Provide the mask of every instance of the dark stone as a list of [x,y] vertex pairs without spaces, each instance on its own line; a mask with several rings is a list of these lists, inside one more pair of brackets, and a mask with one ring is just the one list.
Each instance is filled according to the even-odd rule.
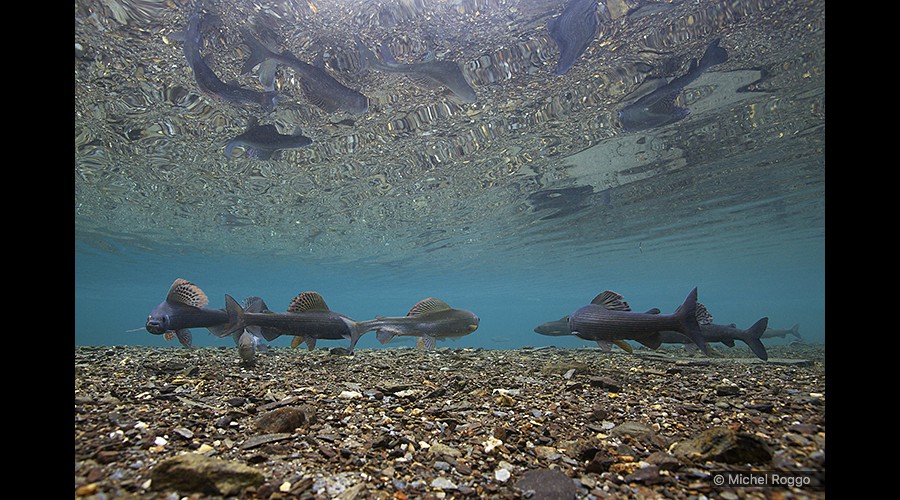
[[622,390],[622,385],[618,382],[609,377],[591,377],[589,380],[590,386],[597,387],[608,390],[610,392],[617,393]]
[[639,422],[631,421],[627,421],[616,426],[610,430],[610,435],[622,437],[623,436],[630,436],[645,445],[649,445],[661,448],[666,448],[666,441],[660,437],[649,427]]
[[526,472],[515,484],[515,487],[522,492],[521,494],[523,498],[530,498],[546,500],[565,500],[574,499],[576,494],[576,486],[572,479],[563,473],[556,469],[537,469]]
[[675,456],[692,460],[711,461],[739,464],[766,464],[772,460],[773,453],[761,439],[751,434],[738,432],[722,427],[716,427],[707,430],[692,438],[675,444],[672,451]]
[[735,385],[717,385],[716,388],[716,395],[721,396],[734,396],[740,394],[740,388]]
[[152,486],[154,490],[160,491],[173,490],[183,493],[191,492],[209,495],[233,496],[239,494],[244,488],[261,486],[265,480],[263,473],[256,469],[239,463],[209,457],[199,454],[187,453],[161,461],[151,472]]
[[681,462],[674,456],[669,453],[662,451],[655,451],[648,456],[644,461],[656,466],[661,470],[667,470],[671,471],[680,468]]
[[625,482],[636,482],[648,485],[659,484],[671,481],[673,480],[668,477],[660,476],[660,468],[654,465],[648,465],[650,466],[640,468],[625,477]]
[[589,460],[585,467],[585,471],[588,472],[600,473],[607,472],[611,466],[615,463],[615,459],[602,450],[597,450]]
[[256,427],[264,432],[271,433],[290,433],[297,429],[308,425],[311,421],[313,417],[311,408],[304,406],[291,406],[289,407],[281,407],[265,413],[256,418],[255,423]]

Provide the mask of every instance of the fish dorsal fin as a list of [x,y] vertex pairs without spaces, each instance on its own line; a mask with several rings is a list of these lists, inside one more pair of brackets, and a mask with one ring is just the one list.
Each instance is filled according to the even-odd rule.
[[205,307],[209,302],[207,297],[203,291],[196,285],[184,279],[178,278],[174,282],[170,288],[166,300],[172,302],[177,302],[199,308]]
[[303,292],[293,299],[287,311],[290,312],[328,311],[329,309],[321,295],[316,292]]
[[437,312],[451,310],[450,306],[441,300],[436,298],[427,298],[420,301],[413,306],[408,313],[407,316],[416,316],[425,315]]
[[243,302],[242,307],[246,312],[268,312],[269,310],[267,306],[262,298],[257,296],[250,296],[245,298]]
[[598,295],[592,300],[591,304],[598,305],[608,310],[625,311],[631,311],[630,307],[623,299],[624,297],[614,292],[607,290]]
[[696,303],[696,311],[695,315],[698,323],[701,325],[705,325],[712,324],[713,318],[705,306],[701,303]]

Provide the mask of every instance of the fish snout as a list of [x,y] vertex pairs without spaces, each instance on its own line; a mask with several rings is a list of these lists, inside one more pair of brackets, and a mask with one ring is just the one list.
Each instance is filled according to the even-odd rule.
[[165,333],[167,330],[164,319],[155,318],[151,316],[147,318],[146,327],[145,325],[147,331],[152,334],[157,334],[157,335]]

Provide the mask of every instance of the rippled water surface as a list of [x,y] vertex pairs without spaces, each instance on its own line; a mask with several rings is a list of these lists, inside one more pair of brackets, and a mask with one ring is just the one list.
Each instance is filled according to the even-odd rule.
[[[202,6],[203,58],[222,81],[260,90],[256,71],[241,73],[249,52],[240,30],[248,30],[271,46],[324,69],[339,82],[369,97],[366,114],[326,113],[305,98],[298,73],[281,66],[274,77],[279,100],[272,112],[221,101],[201,92],[182,51],[182,33],[194,4],[185,0],[86,0],[75,2],[75,260],[76,344],[163,344],[163,340],[138,329],[176,277],[193,280],[209,295],[211,307],[223,307],[223,296],[262,295],[273,309],[283,310],[299,291],[318,290],[332,308],[361,321],[379,315],[403,315],[419,299],[433,295],[482,317],[480,330],[450,346],[584,345],[584,341],[539,336],[531,328],[577,309],[606,288],[622,293],[635,309],[673,310],[694,285],[717,322],[745,327],[763,315],[778,329],[800,323],[804,337],[824,341],[825,143],[825,2],[820,0],[668,1],[609,0],[601,3],[599,34],[567,74],[553,74],[559,53],[547,26],[562,11],[564,0],[336,0],[292,1],[206,0]],[[717,37],[729,60],[706,71],[677,96],[691,114],[672,125],[626,133],[617,122],[618,112],[652,82],[682,75]],[[476,93],[476,102],[466,104],[445,88],[423,87],[409,77],[364,69],[355,41],[357,36],[366,47],[390,52],[398,62],[456,61]],[[312,145],[259,160],[240,147],[226,158],[225,144],[256,122],[312,138]],[[229,345],[230,340],[194,334],[197,345]],[[365,336],[359,347],[378,345]]]

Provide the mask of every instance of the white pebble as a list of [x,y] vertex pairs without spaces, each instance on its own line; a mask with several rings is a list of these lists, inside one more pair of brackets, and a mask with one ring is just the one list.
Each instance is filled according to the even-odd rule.
[[495,477],[497,481],[503,482],[507,481],[510,477],[511,475],[509,471],[509,470],[501,468],[502,469],[497,469],[495,472]]

